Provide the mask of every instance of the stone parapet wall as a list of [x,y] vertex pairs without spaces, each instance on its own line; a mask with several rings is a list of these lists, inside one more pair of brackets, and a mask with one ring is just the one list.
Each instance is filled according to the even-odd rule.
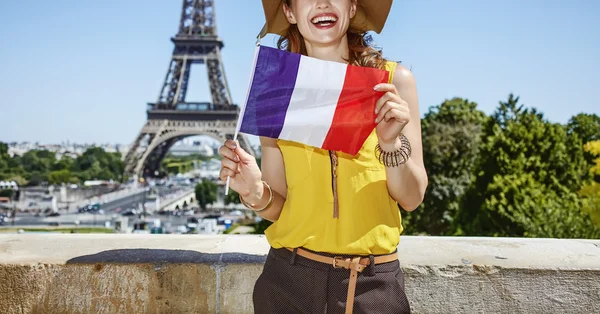
[[[252,313],[252,287],[260,273],[269,246],[263,236],[127,235],[86,235],[23,234],[19,235],[0,235],[0,313]],[[600,313],[600,241],[504,238],[415,237],[403,236],[399,248],[401,264],[406,277],[406,291],[414,313]]]

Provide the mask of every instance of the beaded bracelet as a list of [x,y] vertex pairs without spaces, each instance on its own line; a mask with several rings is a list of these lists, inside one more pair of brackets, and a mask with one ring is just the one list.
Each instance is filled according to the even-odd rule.
[[404,134],[400,134],[401,146],[398,150],[391,152],[383,151],[379,143],[376,146],[375,151],[375,155],[378,160],[382,164],[386,167],[396,167],[401,165],[407,162],[411,154],[411,148],[410,143],[407,138]]
[[257,213],[263,211],[269,207],[270,207],[274,199],[274,197],[272,189],[269,184],[264,181],[262,181],[263,185],[268,188],[269,194],[269,199],[266,205],[263,207],[259,209],[255,209],[252,205],[248,204],[242,197],[243,196],[239,195],[240,202],[247,208]]

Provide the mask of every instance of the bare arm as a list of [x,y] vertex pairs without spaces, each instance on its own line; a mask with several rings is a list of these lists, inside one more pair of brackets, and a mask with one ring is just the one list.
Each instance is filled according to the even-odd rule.
[[[262,153],[261,166],[262,176],[262,180],[269,184],[273,192],[274,199],[271,206],[258,214],[263,218],[273,222],[278,219],[286,199],[287,191],[287,187],[283,157],[275,139],[260,137]],[[251,203],[256,204],[256,208],[262,208],[268,201],[269,196],[267,189],[263,189],[254,195],[249,195],[244,199]]]
[[[411,146],[411,155],[407,162],[397,167],[386,167],[387,184],[388,190],[392,198],[398,202],[401,207],[408,211],[414,210],[422,203],[428,183],[428,179],[423,160],[420,116],[418,103],[418,99],[415,80],[411,72],[403,66],[397,65],[391,88],[391,92],[399,95],[399,99],[389,99],[393,102],[399,102],[404,108],[398,107],[397,119],[401,121],[406,120],[406,124],[401,129],[402,134],[406,136]],[[401,146],[401,141],[396,136],[391,142],[387,142],[379,138],[382,150],[390,152],[398,150]]]

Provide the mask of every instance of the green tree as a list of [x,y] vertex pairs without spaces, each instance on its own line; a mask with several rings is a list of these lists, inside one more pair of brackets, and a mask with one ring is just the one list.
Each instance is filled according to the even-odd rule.
[[538,182],[532,173],[497,176],[494,181],[488,188],[489,197],[485,200],[484,209],[492,210],[511,224],[512,228],[501,225],[495,226],[501,236],[503,231],[508,231],[503,235],[514,236],[570,238],[595,238],[600,237],[600,229],[594,226],[593,222],[588,214],[582,211],[582,203],[577,195],[564,186],[562,191],[558,192]]
[[88,149],[74,161],[72,168],[77,178],[82,181],[98,179],[101,180],[111,180],[122,181],[123,178],[124,164],[119,153],[108,153],[99,147],[93,147]]
[[55,154],[49,151],[45,150],[30,150],[23,154],[21,161],[24,170],[30,173],[35,172],[39,172],[42,176],[47,177],[48,172],[52,169],[52,167],[56,161]]
[[570,133],[576,133],[579,137],[583,143],[588,143],[593,141],[600,140],[600,116],[593,114],[589,114],[581,113],[574,116],[568,121],[567,128]]
[[586,172],[587,166],[581,145],[577,144],[577,135],[569,134],[564,126],[546,121],[536,109],[525,109],[523,105],[518,105],[518,98],[511,94],[507,102],[501,102],[498,108],[486,124],[484,131],[484,141],[481,148],[479,161],[475,169],[476,179],[465,195],[455,223],[456,233],[472,235],[570,237],[575,236],[588,237],[595,232],[590,229],[589,218],[581,210],[581,205],[576,195],[582,184],[582,180],[589,176]]
[[198,183],[195,188],[195,195],[199,205],[203,210],[206,210],[206,205],[214,203],[217,199],[217,191],[218,187],[217,184],[209,180],[203,179],[202,182]]
[[[576,134],[580,140],[581,145],[595,141],[600,140],[600,116],[594,114],[590,114],[580,113],[569,120],[567,127],[569,134]],[[591,152],[586,151],[584,154],[586,160],[590,166],[590,167],[594,165],[594,161],[595,157]],[[596,182],[600,182],[600,174],[596,174],[595,177]]]
[[8,159],[9,158],[8,149],[8,145],[5,143],[4,142],[0,142],[0,158],[4,159]]
[[6,197],[10,198],[14,195],[14,191],[10,189],[2,189],[4,190],[0,190],[0,197]]
[[66,169],[61,169],[63,170],[58,170],[50,172],[48,176],[48,182],[51,184],[59,184],[68,183],[71,181],[71,177],[72,175],[70,171]]
[[[600,228],[600,183],[595,182],[591,182],[590,184],[583,186],[579,194],[582,199],[582,211],[589,215],[591,219],[597,228]],[[599,238],[599,236],[595,238]]]
[[116,179],[120,176],[115,173],[112,172],[108,169],[104,168],[99,171],[97,175],[97,179],[104,180],[118,180]]
[[255,224],[254,227],[254,232],[253,230],[252,234],[264,234],[265,230],[272,224],[272,222],[265,219],[262,219],[262,220]]
[[[46,181],[50,183],[74,183],[94,179],[123,181],[124,164],[119,153],[107,153],[101,148],[97,147],[89,148],[80,156],[74,159],[64,154],[60,160],[56,160],[55,153],[47,150],[32,150],[27,152],[21,156],[16,155],[11,157],[8,154],[8,146],[4,143],[0,143],[0,180],[8,180],[12,178],[19,178],[21,186],[27,185],[34,186]],[[66,175],[70,172],[70,178]]]
[[10,181],[15,181],[20,187],[22,186],[26,186],[28,185],[28,181],[24,178],[22,176],[16,175],[9,178]]
[[[596,226],[600,229],[600,183],[593,181],[582,187],[578,194],[582,197],[583,207],[583,211],[589,215]],[[600,140],[587,143],[583,148],[591,155],[595,157],[593,161],[594,165],[590,170],[590,174],[597,176],[600,176]]]
[[228,191],[228,195],[226,195],[224,201],[225,205],[232,204],[240,204],[239,194],[235,191],[231,189]]
[[584,149],[587,153],[591,154],[594,158],[593,163],[593,165],[590,170],[590,174],[595,175],[600,175],[600,140],[596,140],[588,143],[584,145]]
[[[4,171],[0,171],[0,176],[2,176],[4,180],[5,179],[9,179],[13,177],[22,177],[24,180],[26,176],[27,178],[27,174],[22,165],[22,159],[19,155],[15,155],[9,158],[7,154],[8,161],[7,159],[7,166],[8,168]],[[26,184],[20,185],[24,187],[27,183],[26,181]]]
[[481,143],[481,137],[483,126],[487,118],[485,114],[477,109],[477,104],[460,98],[454,98],[430,109],[422,121],[422,131],[424,162],[428,175],[429,182],[424,201],[418,210],[408,213],[405,222],[405,231],[410,234],[423,233],[434,235],[444,235],[452,233],[452,220],[461,207],[460,200],[473,180],[473,169],[477,160]]
[[196,165],[199,165],[203,162],[212,159],[212,157],[209,157],[198,154],[193,154],[182,156],[178,156],[169,154],[161,161],[160,171],[163,172],[173,174],[182,173],[193,170]]
[[48,181],[47,173],[42,173],[39,171],[34,171],[30,173],[29,172],[27,179],[29,183],[29,186],[37,186],[41,184]]
[[262,164],[262,159],[263,158],[259,157],[257,159],[256,157],[257,164],[259,167],[260,169]]
[[9,164],[10,157],[8,153],[8,145],[2,142],[0,142],[0,180],[5,179],[9,174]]
[[59,170],[72,170],[75,160],[71,157],[67,155],[63,155],[60,160],[59,160],[53,165],[52,170],[56,171]]
[[84,182],[92,179],[89,173],[84,171],[85,172],[77,172],[73,173],[74,178],[75,178],[80,182]]

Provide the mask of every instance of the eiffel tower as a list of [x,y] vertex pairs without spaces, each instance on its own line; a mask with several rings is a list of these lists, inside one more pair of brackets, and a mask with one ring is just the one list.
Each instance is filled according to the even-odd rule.
[[[217,35],[214,5],[214,0],[184,0],[178,33],[171,40],[175,45],[167,73],[157,101],[147,105],[147,121],[136,138],[125,157],[125,174],[136,177],[157,176],[161,162],[172,145],[185,137],[197,135],[207,135],[222,142],[227,138],[232,138],[235,130],[240,108],[232,103],[221,56],[223,42]],[[207,69],[212,101],[203,103],[186,101],[191,65],[196,63],[205,64]],[[251,154],[255,154],[246,137],[240,133],[238,139],[241,146]]]

